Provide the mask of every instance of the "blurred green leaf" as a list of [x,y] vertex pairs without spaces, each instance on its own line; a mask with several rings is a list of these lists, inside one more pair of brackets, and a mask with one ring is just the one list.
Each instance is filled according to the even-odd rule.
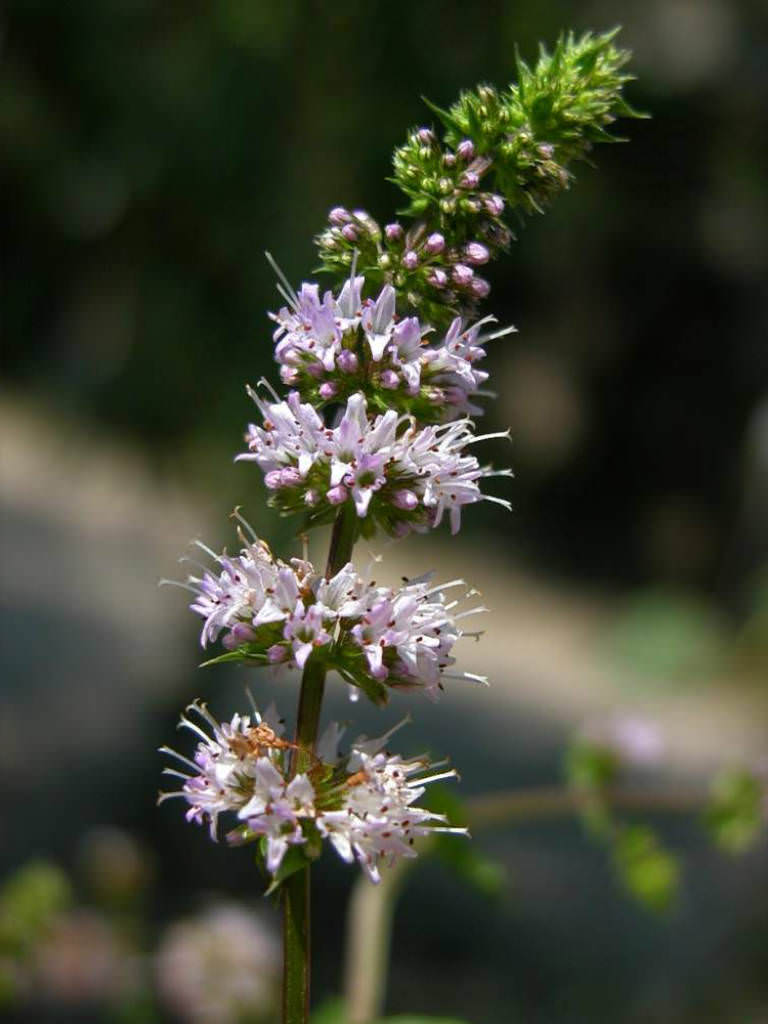
[[662,847],[654,831],[646,825],[624,826],[617,832],[614,843],[614,860],[620,877],[627,890],[642,903],[654,912],[668,909],[677,892],[679,880],[679,865],[675,857]]
[[743,770],[726,770],[716,776],[712,784],[710,801],[704,816],[706,826],[717,845],[731,853],[740,853],[753,844],[764,825],[763,806],[766,798],[765,787],[755,775]]
[[[339,998],[325,1004],[312,1015],[311,1024],[345,1024],[346,1018],[343,1001]],[[469,1024],[457,1018],[452,1018],[406,1014],[381,1019],[377,1024]]]
[[7,880],[0,891],[0,951],[15,954],[22,954],[48,926],[54,917],[70,904],[72,896],[70,883],[64,873],[54,865],[44,861],[34,861],[24,866]]
[[572,742],[565,754],[565,770],[567,781],[578,789],[598,789],[606,787],[615,781],[620,765],[619,759],[614,751],[579,737]]

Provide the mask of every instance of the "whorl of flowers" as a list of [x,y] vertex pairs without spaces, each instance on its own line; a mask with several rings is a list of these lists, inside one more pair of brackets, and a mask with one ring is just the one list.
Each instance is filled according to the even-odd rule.
[[[481,329],[495,320],[490,316],[470,326],[457,316],[444,335],[437,335],[416,317],[399,317],[396,312],[396,291],[391,285],[385,285],[376,298],[361,298],[366,287],[365,276],[352,274],[336,297],[329,289],[321,298],[318,284],[303,283],[297,294],[286,284],[281,290],[289,303],[271,316],[278,325],[274,333],[276,361],[280,364],[282,381],[299,392],[303,400],[318,408],[326,404],[341,402],[359,392],[379,411],[394,409],[410,414],[419,422],[440,422],[483,411],[471,399],[484,393],[481,388],[489,375],[476,366],[486,355],[483,343],[513,332],[514,328],[483,334]],[[425,256],[435,249],[433,256],[445,245],[442,236],[436,234],[424,241]],[[485,253],[479,243],[469,250],[477,260]]]
[[220,817],[227,816],[231,826],[225,837],[232,845],[259,841],[268,873],[276,876],[290,847],[302,846],[303,855],[311,859],[320,855],[323,838],[327,838],[340,856],[350,863],[356,858],[373,882],[378,882],[381,862],[391,864],[401,857],[414,857],[413,842],[435,830],[467,834],[465,829],[446,827],[445,817],[415,805],[428,783],[456,776],[455,770],[435,771],[424,757],[406,760],[382,751],[392,731],[376,740],[357,739],[346,756],[340,757],[336,748],[344,729],[333,723],[320,740],[307,770],[291,776],[291,760],[298,747],[282,738],[283,728],[274,711],[262,716],[254,709],[252,716],[236,714],[230,722],[219,723],[204,704],[196,702],[188,707],[200,723],[182,715],[180,725],[199,737],[193,760],[164,746],[161,751],[174,758],[181,768],[165,768],[164,773],[181,780],[180,790],[160,794],[159,800],[181,797],[188,805],[186,820],[208,825],[213,839],[217,838]]
[[[196,595],[190,608],[205,619],[200,640],[204,647],[221,639],[230,660],[303,669],[311,656],[322,661],[326,668],[336,670],[347,682],[362,689],[375,703],[386,703],[387,687],[422,690],[431,698],[437,697],[447,670],[456,663],[450,652],[463,633],[458,622],[485,609],[476,606],[457,612],[458,601],[445,595],[464,585],[462,579],[435,586],[428,577],[406,582],[395,590],[364,579],[350,562],[328,580],[307,561],[294,558],[288,564],[276,558],[264,542],[256,538],[249,542],[241,535],[244,546],[238,555],[216,554],[200,545],[214,560],[216,568],[189,577],[185,586]],[[484,677],[464,672],[459,677],[485,683]]]
[[474,436],[472,422],[466,419],[419,428],[412,419],[391,410],[369,419],[367,399],[360,393],[350,396],[338,426],[329,429],[313,406],[301,402],[297,392],[291,392],[286,400],[267,402],[254,390],[248,389],[263,418],[262,425],[250,424],[246,436],[249,450],[236,458],[256,462],[264,474],[272,505],[285,514],[305,512],[309,526],[330,521],[345,502],[353,502],[364,535],[370,536],[378,526],[391,535],[402,536],[413,530],[420,532],[439,525],[447,510],[454,534],[460,527],[462,506],[487,499],[509,509],[509,501],[480,492],[479,481],[486,477],[510,474],[483,466],[467,450],[478,441],[508,436],[507,432]]

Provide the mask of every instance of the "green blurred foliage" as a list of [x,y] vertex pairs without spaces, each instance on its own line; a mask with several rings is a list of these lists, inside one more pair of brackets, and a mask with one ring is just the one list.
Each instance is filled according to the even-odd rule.
[[71,886],[65,874],[53,864],[43,861],[34,861],[25,865],[5,881],[0,892],[0,952],[15,956],[24,955],[41,936],[59,913],[70,905],[72,898]]
[[[321,1007],[312,1015],[311,1024],[345,1024],[347,1019],[342,1000],[332,1000]],[[456,1018],[439,1017],[419,1015],[410,1015],[406,1014],[381,1019],[372,1024],[468,1024]]]
[[678,862],[674,856],[662,847],[654,831],[645,825],[620,826],[614,841],[613,850],[614,863],[624,886],[636,899],[649,909],[659,912],[669,910],[678,889],[680,870]]
[[765,827],[768,798],[768,786],[753,773],[743,770],[728,769],[719,773],[712,782],[710,801],[704,816],[705,824],[714,841],[722,848],[730,853],[742,853],[752,845]]

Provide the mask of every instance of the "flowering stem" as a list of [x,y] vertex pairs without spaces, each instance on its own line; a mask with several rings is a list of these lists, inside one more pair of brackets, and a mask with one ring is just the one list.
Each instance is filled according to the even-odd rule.
[[[283,1024],[306,1024],[309,1018],[311,938],[310,895],[310,868],[306,867],[288,877],[283,884],[283,938],[284,960],[283,987]],[[296,743],[292,768],[293,774],[306,770],[309,766],[317,738],[325,683],[326,669],[322,660],[312,656],[307,662],[303,672],[297,716]],[[350,560],[357,533],[357,518],[354,506],[349,501],[338,513],[332,530],[326,573],[327,578],[333,576]]]

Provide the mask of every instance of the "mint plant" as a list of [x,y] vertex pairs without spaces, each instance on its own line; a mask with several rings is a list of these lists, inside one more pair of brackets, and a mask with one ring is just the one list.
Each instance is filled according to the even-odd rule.
[[475,446],[499,434],[477,434],[472,416],[480,412],[488,374],[480,368],[487,344],[511,333],[478,311],[491,290],[480,269],[511,245],[513,219],[542,209],[572,182],[572,168],[599,142],[616,140],[608,129],[619,116],[637,116],[622,97],[628,53],[615,47],[612,33],[563,37],[531,67],[517,59],[517,82],[502,91],[485,84],[465,93],[447,110],[431,107],[440,127],[417,127],[394,153],[392,182],[404,193],[406,205],[396,220],[381,227],[366,211],[335,207],[317,241],[323,270],[335,280],[328,291],[308,282],[296,289],[277,271],[285,305],[273,314],[275,358],[288,395],[282,399],[266,381],[249,391],[259,416],[247,429],[242,461],[255,463],[279,513],[298,517],[301,532],[326,523],[332,526],[327,564],[317,568],[301,557],[282,562],[237,512],[239,555],[202,548],[211,562],[183,583],[194,595],[191,609],[203,619],[202,646],[224,648],[212,661],[234,661],[275,671],[291,667],[302,671],[295,730],[290,739],[276,710],[252,708],[221,723],[197,700],[181,720],[197,741],[191,756],[163,748],[174,762],[166,771],[180,786],[159,799],[180,798],[188,818],[235,845],[250,844],[282,903],[284,918],[283,1021],[301,1024],[309,1019],[310,867],[327,841],[346,862],[357,861],[373,883],[399,859],[416,857],[415,841],[435,832],[466,833],[419,804],[428,783],[456,776],[450,767],[389,752],[393,728],[377,739],[358,738],[341,754],[342,727],[334,723],[318,732],[326,679],[330,671],[381,707],[394,687],[436,698],[449,679],[486,683],[481,676],[451,671],[465,618],[481,612],[461,579],[437,585],[426,575],[391,588],[370,579],[353,562],[355,540],[381,532],[395,537],[428,532],[447,520],[456,534],[467,507],[485,499],[508,509],[509,500],[488,490],[490,480],[510,473],[481,464]]

